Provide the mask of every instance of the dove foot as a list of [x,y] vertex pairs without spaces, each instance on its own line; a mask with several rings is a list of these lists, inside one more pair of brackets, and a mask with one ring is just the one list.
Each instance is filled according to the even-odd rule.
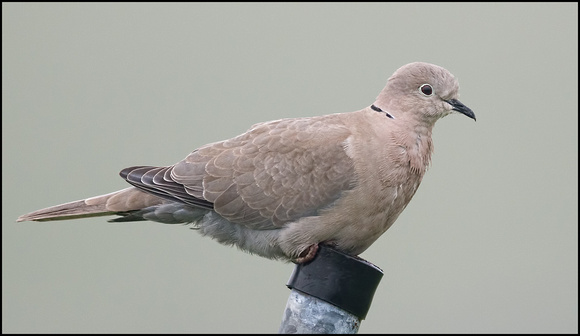
[[315,256],[317,252],[319,247],[318,244],[314,244],[310,246],[300,254],[300,256],[293,261],[298,264],[306,263],[312,260]]

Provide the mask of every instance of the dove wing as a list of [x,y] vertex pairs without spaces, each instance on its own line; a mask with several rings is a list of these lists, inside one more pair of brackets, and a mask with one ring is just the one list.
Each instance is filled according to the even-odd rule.
[[337,200],[343,191],[353,187],[354,168],[352,161],[345,152],[344,143],[351,133],[336,115],[309,118],[285,119],[254,125],[248,132],[231,139],[206,145],[194,151],[179,163],[168,167],[130,167],[120,173],[128,182],[144,191],[166,199],[214,210],[229,221],[256,229],[272,229],[304,216],[314,215]]

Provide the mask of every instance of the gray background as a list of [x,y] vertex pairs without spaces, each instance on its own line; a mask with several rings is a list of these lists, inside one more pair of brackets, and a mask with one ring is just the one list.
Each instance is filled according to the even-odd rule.
[[260,121],[358,110],[372,103],[390,75],[403,64],[420,60],[444,66],[460,79],[463,103],[475,110],[478,122],[456,114],[439,121],[434,130],[435,151],[432,165],[416,195],[394,226],[361,256],[386,272],[360,333],[381,332],[563,332],[578,332],[578,174],[578,7],[577,3],[527,4],[378,4],[40,4],[2,3],[2,332],[195,332],[277,332],[289,292],[285,286],[294,265],[262,259],[221,245],[180,225],[148,223],[110,224],[103,218],[47,223],[14,223],[19,215],[44,207],[126,188],[117,172],[130,165],[172,165],[200,145],[232,137]]

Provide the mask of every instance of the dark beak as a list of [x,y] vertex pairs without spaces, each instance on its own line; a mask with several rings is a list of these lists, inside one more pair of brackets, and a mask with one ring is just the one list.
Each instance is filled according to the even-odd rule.
[[452,109],[461,113],[475,120],[477,120],[473,111],[458,100],[457,99],[453,99],[451,100],[447,100],[446,102],[450,104],[453,108]]

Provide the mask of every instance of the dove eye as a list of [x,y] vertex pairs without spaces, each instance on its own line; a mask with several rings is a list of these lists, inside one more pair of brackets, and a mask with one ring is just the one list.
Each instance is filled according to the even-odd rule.
[[433,88],[428,84],[422,84],[419,88],[420,91],[423,95],[427,96],[431,96],[433,93]]

